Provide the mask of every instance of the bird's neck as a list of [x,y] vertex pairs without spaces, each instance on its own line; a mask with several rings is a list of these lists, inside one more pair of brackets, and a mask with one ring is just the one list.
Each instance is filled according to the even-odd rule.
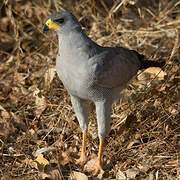
[[[59,42],[59,53],[64,52],[68,53],[69,52],[78,52],[82,50],[84,51],[85,50],[91,49],[92,46],[94,49],[99,46],[94,42],[84,33],[82,29],[74,29],[74,31],[71,31],[68,33],[59,34],[58,36]],[[91,52],[91,50],[90,50],[86,52]]]

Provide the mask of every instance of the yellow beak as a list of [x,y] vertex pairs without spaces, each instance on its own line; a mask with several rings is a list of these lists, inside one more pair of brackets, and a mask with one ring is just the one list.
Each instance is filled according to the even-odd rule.
[[43,28],[43,31],[54,30],[60,29],[60,27],[50,19],[48,19],[45,24]]

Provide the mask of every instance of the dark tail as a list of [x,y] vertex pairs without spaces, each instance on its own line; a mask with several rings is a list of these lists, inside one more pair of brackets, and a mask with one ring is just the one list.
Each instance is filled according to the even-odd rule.
[[165,65],[165,61],[157,62],[158,61],[144,60],[145,58],[145,56],[140,54],[137,52],[133,50],[133,51],[137,56],[138,57],[141,64],[140,63],[140,67],[139,70],[144,69],[146,69],[150,67],[163,67]]

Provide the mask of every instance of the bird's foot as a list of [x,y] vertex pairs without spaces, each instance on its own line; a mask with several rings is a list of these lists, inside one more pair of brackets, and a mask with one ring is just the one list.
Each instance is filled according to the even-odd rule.
[[78,164],[82,166],[83,165],[87,162],[87,158],[85,154],[86,153],[81,153],[81,155],[79,159],[76,159],[76,164]]
[[103,175],[104,173],[104,171],[102,167],[101,163],[97,162],[94,167],[87,171],[90,173],[93,173],[94,176],[97,176],[99,174]]

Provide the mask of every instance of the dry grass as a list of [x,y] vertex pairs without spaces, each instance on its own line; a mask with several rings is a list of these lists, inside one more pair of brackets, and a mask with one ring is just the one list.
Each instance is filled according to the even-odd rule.
[[[42,33],[41,29],[48,15],[52,12],[59,10],[67,10],[73,12],[80,21],[88,35],[100,45],[113,46],[124,46],[139,52],[154,60],[166,60],[166,65],[162,71],[167,73],[166,77],[161,80],[157,78],[139,81],[135,79],[126,90],[126,96],[122,102],[118,101],[112,105],[112,130],[107,138],[104,156],[106,172],[103,179],[118,179],[121,173],[125,174],[131,179],[146,179],[180,179],[180,118],[179,114],[180,98],[180,73],[179,69],[180,63],[179,43],[180,27],[180,2],[176,0],[172,1],[165,0],[153,1],[147,1],[137,0],[135,4],[118,2],[108,3],[112,1],[98,1],[94,0],[76,1],[69,0],[64,3],[60,0],[38,1],[27,1],[23,0],[13,1],[4,0],[0,5],[0,90],[0,179],[42,179],[42,171],[53,175],[52,171],[34,167],[35,162],[34,152],[44,147],[57,147],[56,152],[45,153],[45,157],[50,164],[51,170],[54,165],[59,174],[59,179],[67,179],[72,171],[83,171],[83,169],[73,163],[73,154],[77,153],[81,144],[81,131],[71,106],[69,96],[58,78],[49,69],[53,70],[57,51],[57,37],[52,33],[46,35]],[[91,112],[91,119],[88,137],[88,155],[90,159],[97,152],[98,144],[95,115]],[[53,78],[51,84],[47,83],[49,76]]]

